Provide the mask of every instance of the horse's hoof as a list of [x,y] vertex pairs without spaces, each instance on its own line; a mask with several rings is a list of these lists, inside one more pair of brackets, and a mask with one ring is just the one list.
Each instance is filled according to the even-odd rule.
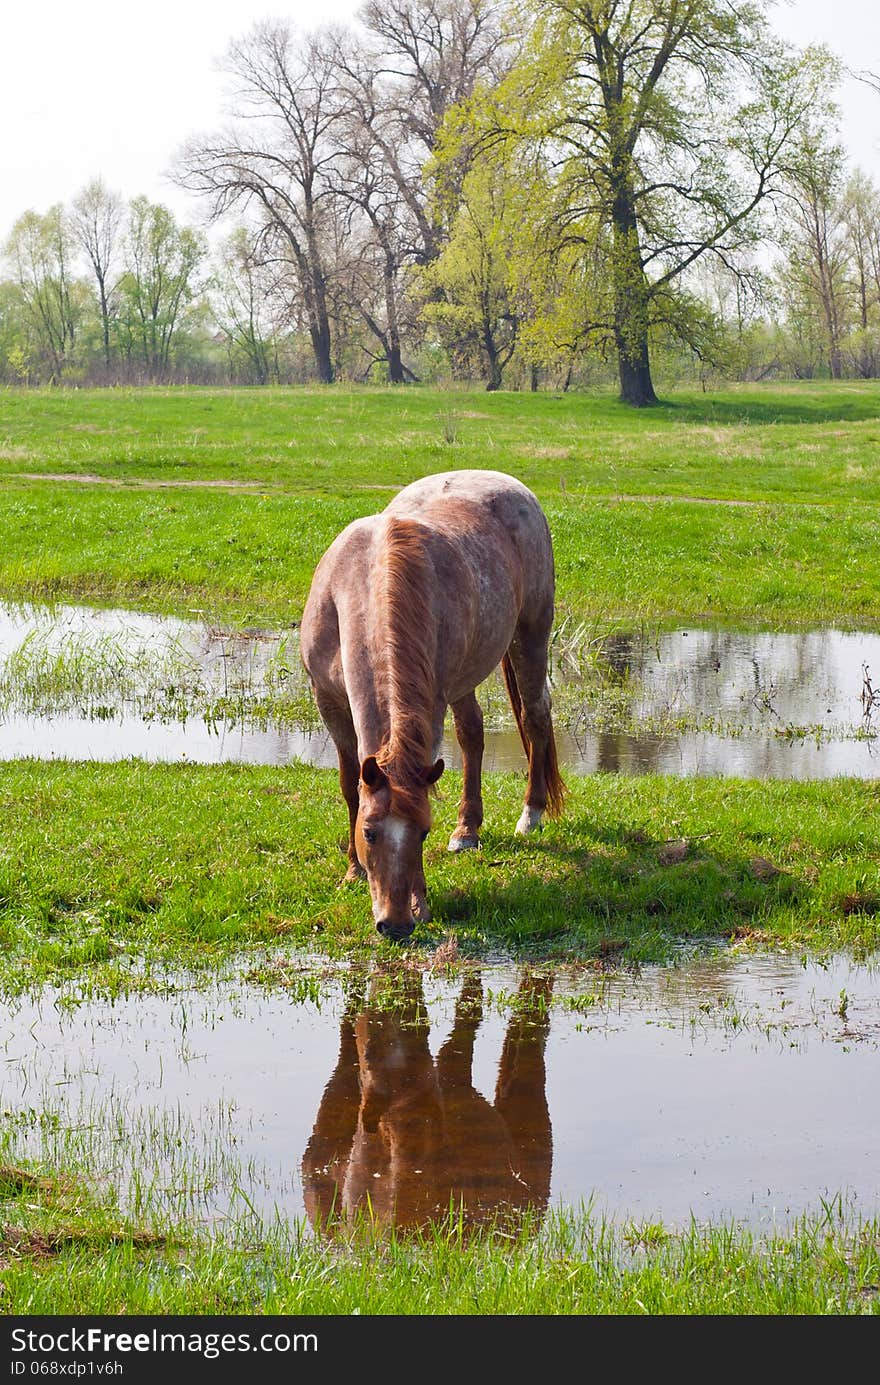
[[543,810],[525,805],[515,828],[516,835],[527,835],[536,830],[540,830]]
[[454,832],[448,844],[448,850],[451,854],[469,850],[476,850],[480,848],[480,839],[474,834],[467,834],[459,835]]

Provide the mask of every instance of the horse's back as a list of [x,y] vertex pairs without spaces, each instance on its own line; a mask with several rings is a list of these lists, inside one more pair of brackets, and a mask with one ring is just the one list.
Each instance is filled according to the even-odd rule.
[[419,520],[424,523],[447,526],[499,522],[512,534],[535,532],[542,539],[549,539],[545,516],[535,494],[515,477],[502,472],[472,469],[436,473],[420,479],[403,488],[386,507],[385,514]]
[[516,567],[521,578],[523,599],[542,604],[553,601],[554,573],[552,546],[548,524],[536,495],[520,481],[507,473],[473,469],[432,474],[408,485],[396,495],[383,512],[386,517],[413,520],[443,535],[447,541],[479,555],[478,562],[485,570],[496,564]]
[[444,680],[455,687],[473,677],[480,682],[501,658],[519,620],[549,630],[554,596],[554,569],[549,527],[537,498],[524,484],[506,473],[488,470],[457,470],[429,475],[404,487],[381,512],[350,523],[331,543],[316,568],[301,625],[301,655],[314,682],[341,685],[341,646],[367,648],[376,623],[375,592],[382,585],[375,580],[388,550],[389,526],[422,551],[432,574],[430,601],[440,628]]

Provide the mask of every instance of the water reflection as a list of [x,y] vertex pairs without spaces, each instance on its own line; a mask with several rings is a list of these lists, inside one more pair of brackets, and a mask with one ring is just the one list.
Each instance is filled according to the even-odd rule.
[[324,1232],[364,1213],[384,1225],[420,1229],[454,1214],[468,1231],[490,1222],[521,1226],[527,1213],[544,1212],[551,1185],[552,1137],[546,1090],[545,1054],[553,978],[522,975],[502,1044],[492,1102],[473,1086],[474,1045],[483,1020],[483,991],[479,974],[467,975],[456,1001],[452,1029],[435,1058],[429,1048],[430,1023],[421,973],[407,973],[401,1003],[390,1011],[367,1000],[348,1005],[341,1020],[338,1061],[325,1090],[302,1164],[303,1200],[312,1225]]
[[[788,953],[738,957],[720,953],[683,966],[603,975],[575,965],[555,969],[553,989],[508,964],[480,968],[480,981],[428,970],[407,980],[403,996],[385,969],[364,979],[345,972],[322,980],[320,1004],[300,999],[297,985],[270,990],[219,976],[196,992],[181,984],[160,995],[131,994],[69,1007],[54,993],[0,1005],[0,1149],[3,1163],[87,1171],[97,1186],[111,1188],[127,1214],[209,1224],[253,1210],[268,1220],[307,1217],[317,1227],[352,1216],[370,1198],[375,1215],[419,1225],[462,1204],[469,1227],[496,1215],[518,1225],[532,1206],[536,1225],[545,1210],[591,1204],[597,1216],[651,1220],[686,1228],[692,1219],[732,1219],[756,1229],[790,1226],[796,1217],[843,1193],[868,1217],[880,1213],[880,1082],[880,970],[845,957],[811,962]],[[285,966],[279,973],[295,982],[300,970]]]

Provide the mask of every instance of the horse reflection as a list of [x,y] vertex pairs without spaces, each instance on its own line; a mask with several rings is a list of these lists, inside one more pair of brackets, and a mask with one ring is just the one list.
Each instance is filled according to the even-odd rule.
[[369,1003],[351,1006],[342,1018],[338,1064],[325,1090],[302,1165],[305,1204],[311,1224],[325,1231],[362,1213],[383,1224],[410,1228],[425,1227],[453,1213],[470,1229],[492,1222],[521,1225],[528,1211],[543,1212],[549,1197],[552,1157],[552,1134],[547,1103],[544,1052],[549,1023],[551,979],[526,976],[522,979],[502,1047],[493,1102],[486,1100],[472,1085],[474,1043],[483,1017],[483,991],[478,975],[467,976],[457,1000],[452,1031],[434,1060],[429,1048],[429,1027],[420,973],[408,974],[404,1003],[390,1011]]

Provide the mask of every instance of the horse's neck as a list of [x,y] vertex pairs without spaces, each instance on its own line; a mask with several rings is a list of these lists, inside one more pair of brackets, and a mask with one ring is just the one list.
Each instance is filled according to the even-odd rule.
[[412,529],[399,521],[386,534],[387,549],[378,588],[373,643],[374,661],[377,669],[376,688],[377,706],[389,759],[423,769],[431,762],[437,712],[437,652],[438,632],[431,590],[432,572],[423,548],[413,540]]

